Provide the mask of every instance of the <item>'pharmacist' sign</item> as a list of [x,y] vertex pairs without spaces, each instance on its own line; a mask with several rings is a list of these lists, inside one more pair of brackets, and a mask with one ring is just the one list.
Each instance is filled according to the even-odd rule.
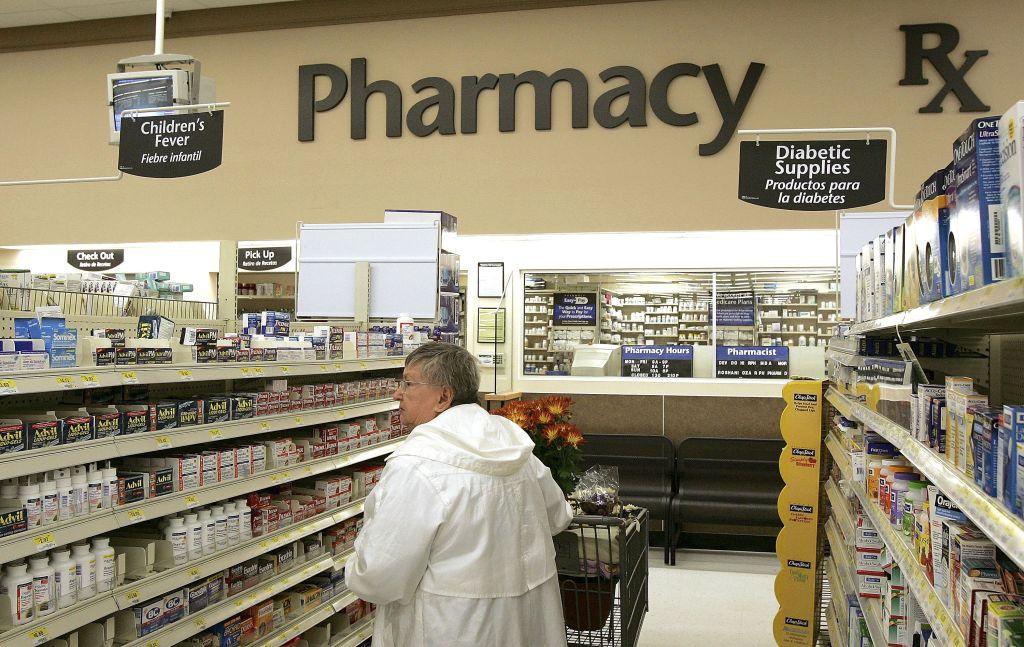
[[782,346],[739,346],[735,347],[719,346],[716,350],[716,377],[723,378],[756,379],[789,379],[789,348]]
[[798,211],[831,211],[871,205],[885,199],[885,171],[887,144],[885,140],[801,141],[741,142],[738,196],[740,200],[759,206]]
[[223,111],[188,114],[136,117],[126,116],[121,121],[118,169],[125,173],[142,177],[165,178],[184,177],[209,171],[221,165],[223,135]]

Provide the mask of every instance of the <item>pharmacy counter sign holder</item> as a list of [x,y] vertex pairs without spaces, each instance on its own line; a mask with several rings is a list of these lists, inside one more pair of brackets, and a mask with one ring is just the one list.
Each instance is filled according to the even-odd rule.
[[223,103],[184,105],[162,108],[129,109],[122,112],[118,169],[123,173],[144,177],[159,178],[185,177],[210,171],[220,166],[222,159],[224,112],[221,108],[231,104]]

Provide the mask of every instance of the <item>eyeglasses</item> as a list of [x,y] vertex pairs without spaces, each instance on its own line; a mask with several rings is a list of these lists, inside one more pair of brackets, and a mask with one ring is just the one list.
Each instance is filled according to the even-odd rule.
[[407,391],[410,385],[414,385],[419,384],[431,386],[439,386],[427,382],[411,381],[402,379],[398,381],[398,386],[396,390]]

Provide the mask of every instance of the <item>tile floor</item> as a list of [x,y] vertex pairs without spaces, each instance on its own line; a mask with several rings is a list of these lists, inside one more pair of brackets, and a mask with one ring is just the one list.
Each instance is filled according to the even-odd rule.
[[678,647],[724,645],[743,647],[773,646],[772,625],[778,607],[774,592],[775,575],[779,569],[775,554],[705,551],[678,551],[676,567],[663,565],[661,552],[655,550],[650,553],[650,608],[642,629],[638,647]]

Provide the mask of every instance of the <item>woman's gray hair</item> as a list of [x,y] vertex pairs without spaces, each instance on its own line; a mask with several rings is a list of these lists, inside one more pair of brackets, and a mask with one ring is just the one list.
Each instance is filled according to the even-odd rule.
[[479,365],[477,359],[466,349],[457,345],[440,342],[431,342],[420,346],[411,352],[406,359],[406,366],[419,365],[424,380],[431,384],[450,387],[453,392],[452,406],[478,403],[479,379]]

